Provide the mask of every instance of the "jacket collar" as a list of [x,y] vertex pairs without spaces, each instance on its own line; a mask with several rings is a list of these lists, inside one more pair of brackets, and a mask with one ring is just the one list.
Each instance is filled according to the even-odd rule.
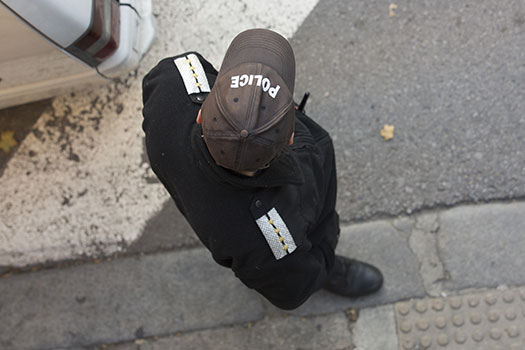
[[303,173],[296,157],[290,147],[286,146],[281,153],[274,159],[269,167],[261,171],[252,177],[239,176],[216,164],[209,152],[202,136],[202,129],[200,125],[196,124],[193,128],[191,137],[192,147],[201,166],[207,175],[221,182],[225,182],[237,188],[263,188],[276,187],[289,184],[296,185],[300,185],[305,182]]

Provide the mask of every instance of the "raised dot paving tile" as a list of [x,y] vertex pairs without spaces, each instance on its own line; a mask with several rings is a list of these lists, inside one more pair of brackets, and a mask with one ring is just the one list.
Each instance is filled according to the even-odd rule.
[[441,349],[470,350],[525,350],[525,288],[513,288],[506,290],[496,290],[442,298],[435,298],[415,299],[404,302],[400,302],[395,305],[395,314],[400,350]]

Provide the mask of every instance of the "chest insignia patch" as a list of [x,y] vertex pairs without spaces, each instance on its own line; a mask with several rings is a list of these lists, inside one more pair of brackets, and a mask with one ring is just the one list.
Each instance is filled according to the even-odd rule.
[[210,88],[205,72],[201,63],[198,58],[195,54],[187,54],[189,55],[175,59],[174,62],[179,71],[184,83],[185,87],[187,91],[188,95],[206,92],[210,92]]
[[297,248],[295,242],[283,220],[275,208],[272,208],[269,212],[257,219],[256,222],[270,247],[276,259],[278,260],[291,253]]

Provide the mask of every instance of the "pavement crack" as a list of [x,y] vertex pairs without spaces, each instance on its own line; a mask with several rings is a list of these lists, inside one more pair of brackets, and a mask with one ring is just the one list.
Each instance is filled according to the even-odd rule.
[[[419,252],[415,248],[411,243],[410,245],[411,239],[414,234],[415,229],[412,229],[407,239],[407,244],[408,248],[412,254],[416,257],[416,260],[418,264],[418,270],[420,273],[421,275],[422,265],[422,261],[421,261]],[[423,276],[419,276],[421,277],[422,280],[423,278]]]
[[344,309],[344,314],[348,322],[348,330],[350,334],[350,337],[351,345],[347,348],[353,350],[351,349],[356,349],[356,345],[354,341],[355,335],[354,329],[355,325],[359,318],[359,309],[354,308]]
[[419,214],[416,218],[416,223],[408,240],[408,245],[410,250],[416,257],[419,263],[419,273],[423,283],[427,295],[435,297],[439,296],[443,293],[444,287],[444,281],[448,280],[450,275],[444,268],[443,260],[439,253],[439,243],[438,236],[441,225],[438,213]]
[[446,283],[451,280],[451,275],[446,265],[442,250],[440,247],[439,241],[440,235],[439,235],[441,228],[441,213],[437,213],[438,229],[433,233],[435,236],[435,251],[443,272],[441,277],[435,280],[434,282],[440,284],[442,289],[446,289]]
[[403,216],[399,216],[401,217],[398,217],[393,220],[389,221],[391,225],[398,234],[404,239],[408,241],[409,238],[414,227],[415,223],[414,219],[411,217]]

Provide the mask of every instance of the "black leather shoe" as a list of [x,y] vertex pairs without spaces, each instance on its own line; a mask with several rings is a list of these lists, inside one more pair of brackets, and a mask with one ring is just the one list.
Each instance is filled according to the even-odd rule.
[[370,294],[375,292],[381,288],[383,281],[383,277],[380,271],[375,267],[369,264],[341,256],[336,256],[334,268],[332,272],[324,286],[325,289],[334,293],[341,295],[353,297],[358,297]]

